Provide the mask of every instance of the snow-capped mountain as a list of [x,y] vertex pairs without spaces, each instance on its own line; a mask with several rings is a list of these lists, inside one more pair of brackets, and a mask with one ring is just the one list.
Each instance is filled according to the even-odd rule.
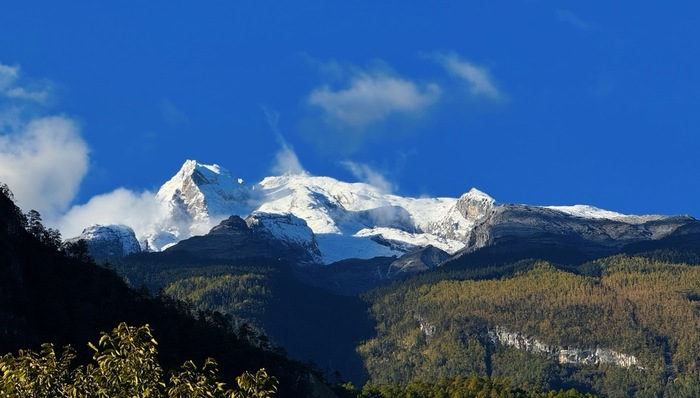
[[433,233],[434,227],[444,221],[444,214],[457,204],[457,200],[450,198],[408,198],[383,193],[373,186],[362,183],[346,183],[327,177],[317,177],[306,174],[267,177],[254,187],[255,197],[261,204],[257,211],[275,214],[290,213],[305,221],[314,233],[322,256],[322,261],[326,264],[349,258],[371,258],[381,256],[399,256],[416,248],[431,245],[452,254],[464,246],[463,242]]
[[247,215],[252,209],[249,204],[250,192],[242,180],[227,170],[217,165],[205,165],[192,160],[187,160],[175,176],[163,185],[156,194],[156,198],[163,206],[165,215],[154,223],[153,227],[147,235],[140,238],[145,248],[151,251],[160,251],[183,239],[198,235],[203,235],[219,222],[231,215]]
[[66,240],[66,242],[75,242],[79,240],[84,240],[88,245],[88,251],[92,257],[99,260],[108,258],[123,257],[133,253],[137,253],[141,251],[140,245],[132,228],[124,225],[93,225],[85,229],[78,237]]
[[[308,249],[311,262],[327,264],[350,258],[398,257],[421,248],[432,246],[451,255],[465,249],[471,250],[492,243],[495,236],[513,231],[536,231],[556,234],[558,230],[591,230],[584,224],[610,220],[618,231],[634,225],[635,233],[626,236],[625,242],[644,237],[647,232],[646,222],[664,222],[666,216],[631,216],[581,205],[571,206],[524,206],[522,211],[515,213],[509,205],[501,205],[488,195],[474,188],[458,198],[412,198],[385,193],[368,184],[343,182],[329,177],[313,176],[307,173],[268,177],[251,187],[246,186],[240,178],[218,165],[205,165],[189,159],[174,177],[164,184],[155,196],[163,208],[162,214],[153,221],[150,231],[139,238],[143,248],[152,251],[160,251],[192,236],[204,235],[220,222],[232,215],[241,216],[255,234]],[[674,230],[680,223],[674,222],[650,235],[655,239]],[[542,213],[555,222],[537,221]],[[578,226],[566,229],[562,224]],[[600,236],[611,231],[601,229]]]

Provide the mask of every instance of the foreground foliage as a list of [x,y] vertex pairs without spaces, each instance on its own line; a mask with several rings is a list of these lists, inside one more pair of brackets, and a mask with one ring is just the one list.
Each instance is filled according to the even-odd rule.
[[88,343],[94,351],[93,362],[85,366],[74,366],[75,352],[70,346],[65,347],[61,355],[57,355],[52,344],[43,344],[40,353],[29,350],[20,350],[17,355],[7,354],[0,359],[0,390],[2,396],[25,397],[173,397],[272,398],[276,396],[278,382],[276,378],[267,374],[264,368],[253,374],[246,372],[236,378],[238,388],[229,389],[219,380],[216,360],[207,358],[199,369],[193,361],[186,361],[179,370],[171,372],[166,376],[158,361],[156,343],[149,326],[133,327],[122,323],[110,333],[103,333],[97,345]]

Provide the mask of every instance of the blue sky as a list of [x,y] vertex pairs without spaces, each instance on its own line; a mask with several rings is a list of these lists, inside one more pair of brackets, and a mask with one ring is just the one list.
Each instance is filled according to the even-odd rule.
[[369,180],[403,196],[458,196],[474,186],[503,202],[554,205],[588,204],[620,212],[700,215],[700,137],[699,2],[684,1],[664,6],[654,2],[611,2],[537,1],[504,2],[324,1],[295,2],[245,1],[128,1],[108,6],[101,2],[16,1],[2,6],[0,25],[0,179],[9,182],[23,207],[36,207],[53,219],[96,195],[107,195],[121,188],[135,195],[156,189],[188,159],[220,164],[252,184],[275,172],[299,169],[348,181]]

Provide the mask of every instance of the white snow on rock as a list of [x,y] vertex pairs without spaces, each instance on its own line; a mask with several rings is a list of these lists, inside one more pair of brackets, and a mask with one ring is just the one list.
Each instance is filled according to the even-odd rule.
[[605,210],[595,207],[587,205],[574,205],[572,206],[544,206],[544,207],[555,210],[577,217],[593,219],[605,219],[619,221],[631,224],[641,224],[650,221],[663,219],[667,216],[657,215],[628,215],[611,211]]
[[305,220],[316,236],[324,264],[348,258],[370,258],[378,256],[400,256],[417,247],[431,244],[453,254],[465,244],[431,233],[444,214],[456,205],[457,200],[452,198],[408,198],[384,193],[369,184],[343,182],[327,177],[317,177],[306,174],[297,174],[266,178],[253,189],[261,203],[259,211],[270,213],[290,213]]
[[85,229],[78,237],[66,240],[69,242],[74,242],[80,240],[85,240],[88,244],[92,255],[99,258],[123,257],[133,253],[137,253],[141,251],[140,245],[132,228],[125,225],[99,225],[95,224]]
[[291,244],[296,246],[303,247],[310,253],[312,259],[316,262],[321,262],[321,255],[318,251],[316,238],[312,230],[308,227],[306,222],[290,213],[283,213],[275,214],[256,211],[246,218],[246,224],[252,229],[262,231],[274,238]]
[[[138,238],[143,248],[152,251],[160,251],[192,236],[205,234],[221,221],[232,215],[248,216],[247,221],[277,239],[309,248],[317,262],[326,264],[349,258],[370,258],[378,256],[400,256],[419,247],[433,246],[452,254],[462,249],[473,227],[498,206],[492,197],[476,189],[472,189],[458,198],[413,198],[384,193],[376,187],[363,183],[347,183],[328,177],[313,176],[307,173],[267,177],[251,188],[245,185],[242,179],[220,166],[201,164],[194,160],[187,160],[176,174],[160,188],[155,198],[164,207],[148,231]],[[573,216],[595,219],[602,218],[636,224],[665,218],[662,216],[640,216],[626,215],[583,205],[570,206],[547,206],[547,208]]]
[[231,215],[246,215],[251,212],[250,202],[250,191],[243,181],[232,173],[217,165],[205,165],[192,160],[187,160],[176,175],[163,185],[156,194],[156,198],[166,209],[164,218],[156,221],[148,234],[141,239],[150,251],[160,251],[182,240],[192,236],[205,234],[214,226]]

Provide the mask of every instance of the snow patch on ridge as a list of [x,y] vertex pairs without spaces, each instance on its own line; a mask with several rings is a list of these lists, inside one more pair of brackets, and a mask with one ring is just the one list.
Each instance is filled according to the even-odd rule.
[[426,233],[413,233],[391,228],[367,228],[357,232],[354,236],[359,237],[371,237],[378,236],[385,240],[390,241],[403,243],[408,250],[401,250],[400,255],[419,247],[426,247],[431,245],[452,255],[464,247],[464,243],[435,235]]
[[616,212],[605,210],[589,205],[574,205],[572,206],[543,206],[543,207],[565,213],[577,217],[593,219],[605,219],[624,222],[631,224],[642,224],[649,221],[660,220],[666,218],[666,216],[658,215],[628,215]]

